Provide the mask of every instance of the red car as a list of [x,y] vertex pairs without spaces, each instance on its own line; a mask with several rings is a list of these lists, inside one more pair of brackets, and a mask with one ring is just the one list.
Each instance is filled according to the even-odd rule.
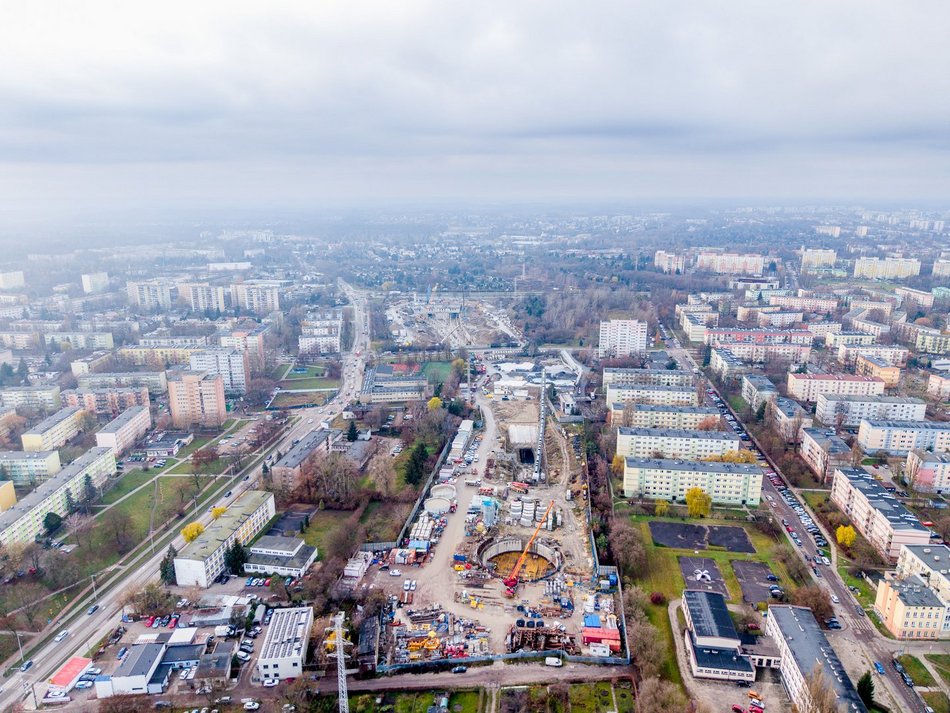
[[155,620],[155,616],[150,616],[146,621],[145,625],[147,628],[151,628]]
[[174,629],[177,625],[180,617],[174,616],[170,619],[168,626],[169,629]]
[[741,706],[737,704],[733,704],[731,708],[732,712],[735,713],[745,713],[745,709]]

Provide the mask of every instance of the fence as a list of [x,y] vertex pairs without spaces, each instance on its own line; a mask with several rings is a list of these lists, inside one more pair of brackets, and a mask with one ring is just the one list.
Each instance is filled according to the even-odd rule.
[[388,550],[396,548],[398,546],[398,542],[392,541],[394,542],[374,542],[364,543],[359,546],[359,551],[368,552],[375,552]]
[[492,663],[496,661],[537,660],[542,660],[547,657],[557,657],[572,663],[580,663],[602,665],[630,665],[629,657],[600,657],[573,655],[566,654],[560,650],[550,650],[548,651],[514,652],[510,653],[447,659],[442,659],[394,664],[385,664],[377,666],[377,673],[392,674],[409,671],[441,668],[445,666],[462,664],[467,665],[483,663]]

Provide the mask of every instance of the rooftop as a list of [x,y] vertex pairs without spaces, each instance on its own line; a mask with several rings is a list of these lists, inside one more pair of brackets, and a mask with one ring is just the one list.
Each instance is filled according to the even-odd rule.
[[322,444],[329,438],[332,432],[325,429],[314,429],[302,437],[297,444],[292,447],[278,462],[274,463],[273,468],[297,468]]
[[835,469],[835,478],[840,474],[848,480],[853,488],[861,492],[871,506],[885,517],[895,529],[927,530],[913,514],[864,469],[852,467],[840,467]]
[[134,644],[129,647],[129,651],[126,657],[112,675],[112,679],[130,676],[145,676],[151,671],[161,658],[165,650],[165,645],[157,643],[149,643],[145,644]]
[[755,672],[750,659],[746,656],[737,653],[735,648],[723,649],[699,646],[692,635],[692,648],[698,666],[707,669],[716,669],[740,672]]
[[848,395],[826,394],[819,394],[819,400],[824,399],[825,401],[851,403],[875,403],[898,404],[925,404],[926,402],[921,399],[914,397],[882,395]]
[[891,585],[904,605],[908,607],[945,607],[945,605],[937,595],[919,575],[915,574],[902,580],[892,580]]
[[44,419],[23,434],[39,435],[46,432],[54,428],[64,421],[73,417],[82,410],[80,407],[64,407],[50,416]]
[[275,609],[271,623],[268,628],[260,654],[260,660],[266,660],[289,658],[296,656],[303,656],[303,652],[310,635],[310,629],[313,619],[313,610],[310,606],[284,609]]
[[58,454],[58,451],[0,451],[0,463],[4,462],[32,460],[45,460],[54,454]]
[[721,593],[696,590],[685,590],[683,594],[683,600],[688,609],[695,636],[734,639],[738,645],[739,637],[723,596]]
[[793,372],[789,372],[789,378],[805,381],[840,381],[863,382],[872,382],[883,383],[883,380],[876,377],[871,377],[848,374],[798,374]]
[[710,431],[686,429],[656,428],[632,427],[619,427],[618,431],[619,435],[638,436],[666,437],[671,438],[689,438],[715,440],[728,440],[738,442],[740,437],[732,432],[722,431]]
[[865,422],[872,428],[885,428],[902,429],[922,431],[926,430],[939,431],[945,431],[950,430],[950,422],[914,421],[882,420],[862,419],[862,426]]
[[674,411],[680,413],[700,414],[719,415],[718,409],[714,407],[690,406],[659,405],[643,404],[628,404],[621,402],[617,402],[613,404],[613,410],[622,410],[626,408],[630,408],[635,412],[665,412]]
[[867,713],[867,708],[861,700],[837,656],[811,611],[807,608],[787,605],[769,606],[768,614],[776,624],[790,651],[792,659],[802,676],[808,676],[817,663],[822,668],[827,681],[834,689],[840,703],[847,705],[849,710]]
[[946,545],[904,545],[905,548],[932,570],[940,572],[946,573],[950,564],[950,548]]
[[247,491],[241,496],[216,520],[211,523],[206,530],[180,552],[178,558],[189,559],[203,561],[209,557],[223,545],[241,525],[248,518],[269,499],[274,498],[272,493],[261,491]]
[[102,433],[107,434],[116,432],[127,425],[143,413],[148,413],[149,409],[144,406],[131,406],[101,428],[98,433]]
[[762,470],[759,466],[751,464],[693,461],[688,461],[669,459],[645,459],[626,457],[626,466],[630,468],[637,468],[671,470],[698,472],[733,473],[751,475],[762,474]]

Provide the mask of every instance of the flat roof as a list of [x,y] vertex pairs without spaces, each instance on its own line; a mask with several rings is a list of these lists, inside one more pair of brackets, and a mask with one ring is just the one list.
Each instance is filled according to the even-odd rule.
[[719,414],[718,409],[714,407],[694,406],[661,405],[643,404],[629,404],[621,402],[616,402],[612,405],[614,410],[622,410],[629,407],[634,411],[655,412],[672,412],[695,414]]
[[79,676],[87,669],[92,662],[92,658],[74,657],[68,660],[49,680],[51,687],[67,688]]
[[891,580],[891,586],[897,593],[900,600],[908,607],[945,607],[945,605],[936,594],[917,573],[902,580]]
[[22,461],[29,460],[45,460],[54,454],[58,454],[58,451],[0,451],[0,462]]
[[914,430],[922,431],[926,430],[941,431],[945,431],[950,430],[950,422],[915,421],[885,420],[862,419],[862,423],[866,422],[871,428],[888,428]]
[[732,463],[697,461],[689,461],[670,459],[645,459],[628,457],[625,459],[627,467],[636,468],[644,468],[698,472],[735,473],[749,475],[762,474],[762,468],[753,464]]
[[149,409],[144,406],[131,406],[101,428],[97,433],[115,433],[119,430],[127,425],[143,412],[147,413]]
[[871,377],[848,374],[798,374],[793,372],[789,372],[789,377],[797,380],[810,381],[840,381],[863,382],[876,382],[883,383],[883,380],[876,377]]
[[147,643],[145,644],[132,644],[126,657],[112,675],[113,679],[121,677],[138,676],[146,676],[161,658],[166,648],[164,644],[156,643]]
[[907,549],[932,570],[939,572],[942,570],[946,572],[950,566],[950,548],[946,545],[905,545],[902,546]]
[[768,388],[772,390],[777,390],[776,386],[767,376],[760,374],[747,374],[743,376],[743,380],[747,381],[751,384],[760,388]]
[[315,450],[328,439],[332,432],[325,429],[314,429],[302,437],[297,444],[292,447],[281,459],[272,466],[274,468],[296,468],[306,461]]
[[926,404],[924,400],[914,397],[883,395],[844,395],[821,393],[818,398],[833,402],[858,403],[878,403],[901,404]]
[[627,390],[659,391],[674,392],[689,392],[693,393],[697,390],[692,386],[675,386],[652,384],[635,383],[633,384],[609,384],[608,388],[620,391]]
[[300,549],[292,553],[278,555],[257,553],[252,551],[248,555],[247,563],[266,568],[269,567],[277,567],[295,569],[302,569],[308,565],[312,557],[315,556],[317,548],[313,546],[303,545]]
[[268,500],[274,496],[270,492],[252,490],[246,492],[231,505],[218,519],[213,521],[205,531],[179,553],[178,558],[204,561],[228,540],[241,524]]
[[696,642],[695,637],[691,634],[691,646],[698,666],[702,668],[727,670],[737,672],[755,672],[751,662],[747,656],[737,653],[737,649],[723,649],[699,646]]
[[263,535],[253,542],[249,547],[249,552],[257,548],[271,550],[277,550],[291,554],[299,549],[304,540],[297,537],[288,537],[276,535]]
[[851,449],[844,440],[835,434],[833,430],[829,430],[818,428],[810,427],[802,429],[803,434],[806,434],[824,448],[830,454],[839,454],[850,453]]
[[739,640],[739,636],[729,612],[723,595],[717,592],[687,589],[683,593],[683,599],[688,609],[695,636],[700,637],[712,637]]
[[838,467],[835,472],[840,472],[843,477],[847,478],[852,487],[861,492],[868,501],[869,505],[883,515],[895,529],[909,529],[921,531],[929,531],[920,522],[918,518],[912,513],[866,471],[860,468],[850,467]]
[[845,670],[810,609],[791,605],[769,606],[768,615],[773,618],[791,653],[791,658],[803,677],[807,677],[817,663],[821,667],[828,683],[832,686],[840,703],[847,705],[850,710],[867,713],[867,708],[861,700]]
[[283,609],[275,609],[262,646],[259,660],[285,659],[294,656],[303,656],[303,652],[310,635],[310,629],[313,619],[313,609],[309,606]]
[[632,427],[618,427],[619,435],[682,438],[689,438],[711,440],[726,440],[738,442],[740,438],[735,433],[724,431],[708,431],[688,429]]
[[64,421],[72,417],[83,409],[76,407],[65,407],[46,418],[41,421],[33,427],[26,431],[23,435],[40,435],[54,428]]

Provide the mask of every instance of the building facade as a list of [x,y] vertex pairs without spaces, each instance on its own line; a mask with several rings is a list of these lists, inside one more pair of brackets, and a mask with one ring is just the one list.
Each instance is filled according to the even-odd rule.
[[250,379],[250,371],[248,355],[245,351],[234,349],[209,349],[196,352],[191,355],[189,364],[192,371],[201,371],[222,376],[225,394],[237,395],[246,393]]
[[825,425],[839,427],[858,427],[863,419],[875,420],[922,421],[926,418],[926,404],[923,400],[912,397],[886,396],[848,396],[822,393],[817,396],[815,416],[816,420]]
[[310,634],[313,623],[313,608],[308,606],[294,608],[276,609],[266,633],[257,663],[257,673],[262,680],[285,680],[299,678],[303,673],[303,667],[306,661]]
[[64,407],[23,433],[21,437],[22,446],[24,451],[44,451],[56,449],[64,445],[68,441],[79,434],[86,410],[76,407]]
[[919,449],[943,452],[950,450],[950,423],[944,422],[882,420],[863,419],[860,424],[858,432],[858,443],[865,453],[875,453],[883,451],[891,455],[905,455],[910,451]]
[[802,374],[789,372],[787,376],[787,390],[789,396],[801,401],[815,402],[819,394],[866,396],[883,394],[885,386],[884,380],[870,377],[846,374]]
[[193,371],[173,372],[168,381],[169,403],[173,425],[177,428],[184,428],[196,424],[207,427],[220,427],[227,418],[226,402],[223,378],[219,375]]
[[647,345],[647,323],[639,320],[627,320],[614,319],[601,321],[598,346],[598,358],[615,358],[632,356],[646,351]]
[[143,406],[133,406],[102,427],[96,434],[96,440],[97,446],[110,448],[116,456],[131,450],[134,446],[147,432],[151,426],[151,420],[149,409]]
[[658,459],[624,458],[624,498],[640,497],[684,503],[686,493],[690,488],[699,487],[709,494],[714,504],[756,506],[759,502],[761,493],[762,469],[756,465]]
[[688,430],[655,428],[619,427],[617,434],[616,454],[623,456],[642,459],[655,458],[700,460],[714,456],[720,456],[730,451],[739,451],[741,440],[733,432]]

